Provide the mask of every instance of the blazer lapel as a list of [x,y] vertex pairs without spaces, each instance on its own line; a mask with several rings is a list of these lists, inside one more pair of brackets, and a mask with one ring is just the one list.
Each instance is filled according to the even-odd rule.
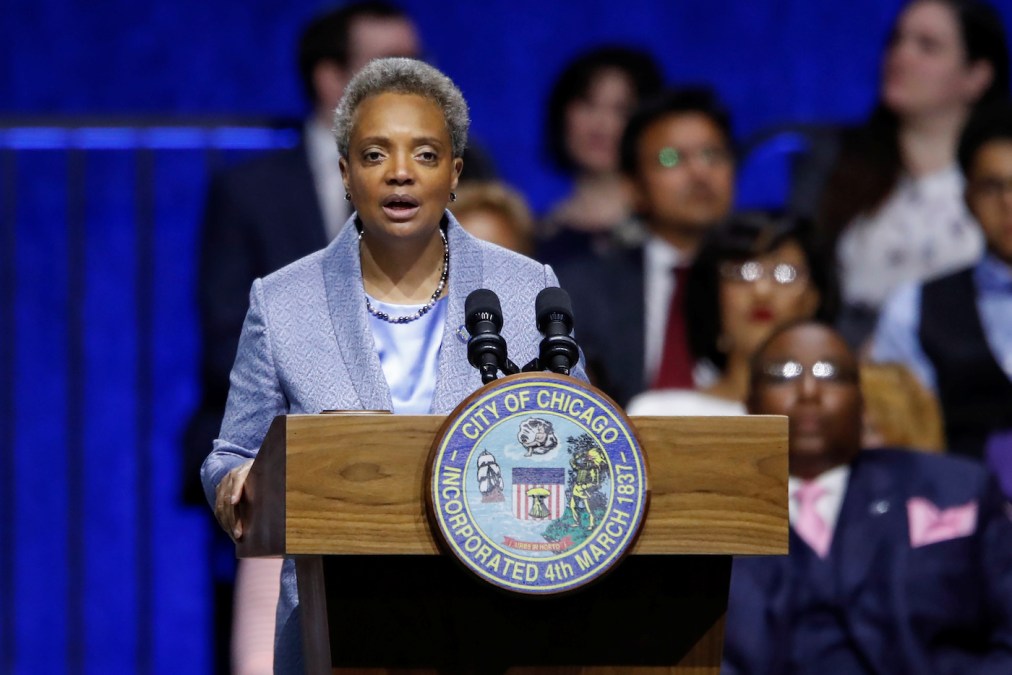
[[[610,307],[614,308],[614,320],[608,328],[607,339],[609,346],[607,353],[599,356],[609,362],[608,386],[615,391],[615,396],[621,405],[626,405],[631,397],[647,388],[645,377],[645,329],[646,313],[645,290],[645,249],[641,247],[623,254],[619,261],[620,266],[606,288],[610,290],[610,297],[605,300]],[[578,338],[580,317],[576,317]]]
[[632,267],[632,273],[629,278],[631,287],[623,297],[633,299],[632,302],[621,303],[628,311],[624,325],[629,327],[627,334],[630,348],[627,352],[630,356],[629,373],[641,382],[641,388],[646,388],[648,384],[645,380],[645,321],[646,313],[645,290],[645,247],[640,247],[636,254],[635,263]]
[[346,223],[337,237],[325,251],[322,265],[328,305],[339,348],[353,386],[364,410],[392,410],[392,398],[373,341],[364,299],[365,293],[362,277],[357,228],[354,223],[357,214],[353,214]]
[[431,408],[432,413],[446,413],[453,409],[467,394],[481,386],[480,380],[476,380],[476,372],[468,362],[466,343],[468,335],[465,328],[464,306],[467,295],[482,286],[484,277],[482,252],[477,241],[463,230],[448,210],[445,216],[447,223],[447,234],[450,251],[450,262],[446,317],[438,359],[437,380]]
[[846,493],[836,527],[830,555],[835,560],[842,599],[846,599],[859,590],[871,575],[882,575],[882,566],[888,562],[885,558],[897,541],[906,541],[906,526],[905,505],[898,500],[899,491],[892,489],[892,477],[872,462],[863,462],[859,459],[853,462]]

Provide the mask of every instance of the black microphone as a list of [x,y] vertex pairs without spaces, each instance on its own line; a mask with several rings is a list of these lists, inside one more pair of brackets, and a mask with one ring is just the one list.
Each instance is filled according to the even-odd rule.
[[497,370],[503,370],[508,362],[506,342],[499,332],[503,323],[501,305],[496,293],[487,289],[477,289],[469,294],[465,301],[465,325],[470,335],[467,345],[469,363],[480,371],[483,385],[497,379]]
[[553,287],[546,287],[536,297],[535,308],[537,329],[545,336],[540,344],[539,359],[541,366],[553,372],[568,375],[571,369],[579,360],[579,352],[575,339],[570,335],[574,325],[572,306],[569,294],[563,288]]

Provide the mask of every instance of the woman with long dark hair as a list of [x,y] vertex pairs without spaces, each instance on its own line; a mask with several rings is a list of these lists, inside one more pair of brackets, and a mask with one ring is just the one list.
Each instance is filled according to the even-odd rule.
[[704,238],[688,275],[685,305],[690,349],[701,368],[716,372],[712,381],[696,390],[678,389],[648,391],[633,398],[627,409],[630,414],[657,415],[744,415],[752,355],[779,326],[801,319],[833,320],[839,302],[833,265],[828,261],[829,250],[808,219],[755,211],[733,215],[713,228]]
[[549,263],[578,251],[603,250],[611,244],[611,237],[630,225],[632,196],[619,171],[619,146],[628,117],[640,102],[658,92],[663,84],[661,69],[652,56],[645,51],[622,46],[605,46],[587,52],[569,63],[555,82],[549,97],[545,129],[546,150],[552,163],[572,179],[572,190],[566,197],[551,207],[542,224],[542,236],[547,240],[539,255]]
[[904,7],[894,27],[883,57],[880,101],[865,125],[843,135],[839,159],[830,175],[819,207],[819,221],[836,238],[845,310],[841,327],[851,342],[860,343],[873,326],[880,307],[890,292],[903,282],[920,280],[964,265],[977,258],[984,247],[980,233],[963,204],[963,180],[956,163],[956,150],[961,129],[974,109],[1009,95],[1009,55],[1000,17],[991,6],[977,0],[915,0]]

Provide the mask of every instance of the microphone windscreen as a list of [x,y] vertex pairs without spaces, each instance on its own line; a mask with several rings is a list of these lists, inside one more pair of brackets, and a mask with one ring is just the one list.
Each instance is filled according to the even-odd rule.
[[537,295],[535,304],[536,322],[539,331],[544,332],[545,324],[552,314],[562,314],[570,329],[573,325],[573,311],[570,296],[564,289],[557,287],[546,287]]
[[496,331],[501,330],[503,322],[501,306],[498,296],[493,291],[486,289],[476,289],[469,294],[465,301],[465,325],[469,333],[474,334],[474,330],[477,323],[482,320],[490,321],[495,325]]

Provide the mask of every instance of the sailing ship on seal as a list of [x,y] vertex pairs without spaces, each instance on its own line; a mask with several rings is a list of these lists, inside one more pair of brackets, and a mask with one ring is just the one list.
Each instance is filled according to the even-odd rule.
[[483,503],[504,502],[503,492],[504,484],[500,467],[493,455],[485,450],[477,457],[477,475],[479,488]]

